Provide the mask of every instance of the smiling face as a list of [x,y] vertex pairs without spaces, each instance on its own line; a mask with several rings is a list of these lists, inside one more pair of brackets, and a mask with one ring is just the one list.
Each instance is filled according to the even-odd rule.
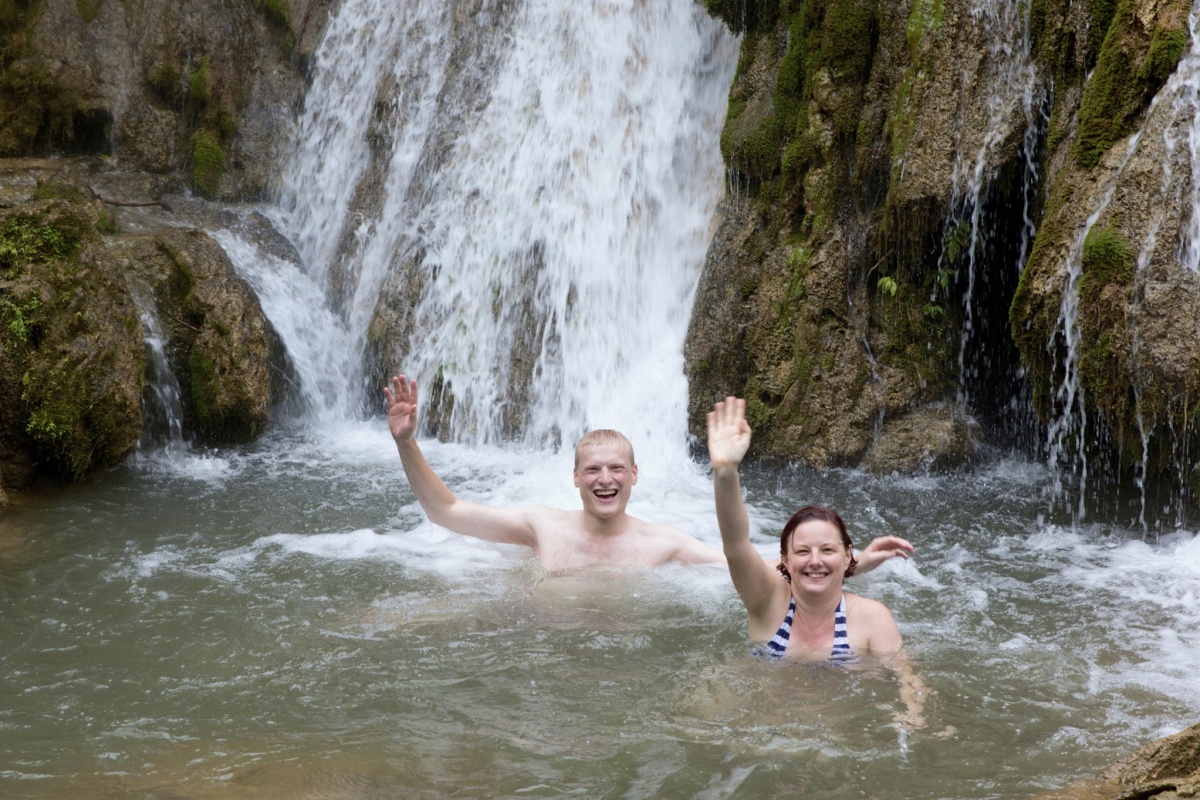
[[787,550],[784,555],[784,562],[795,586],[809,592],[820,592],[832,587],[840,587],[850,563],[850,554],[837,527],[826,520],[813,519],[800,523],[792,533]]
[[585,512],[602,519],[612,518],[623,513],[629,500],[632,488],[637,483],[637,468],[632,456],[632,449],[623,437],[617,438],[601,438],[581,442],[576,452],[576,465],[574,473],[574,485],[579,488]]

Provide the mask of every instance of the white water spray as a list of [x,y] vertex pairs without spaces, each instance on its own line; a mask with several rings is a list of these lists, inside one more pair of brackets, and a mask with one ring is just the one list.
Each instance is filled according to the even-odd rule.
[[[524,2],[513,10],[487,3],[472,17],[456,16],[440,3],[348,1],[337,13],[322,44],[276,221],[297,246],[311,279],[332,299],[350,342],[337,378],[350,395],[362,390],[359,365],[380,291],[399,261],[418,262],[427,283],[415,315],[414,341],[386,346],[409,355],[398,367],[426,382],[437,373],[454,387],[455,434],[486,442],[500,439],[514,348],[534,337],[523,438],[538,446],[600,426],[621,427],[643,443],[639,461],[658,450],[681,454],[687,434],[682,348],[694,290],[725,179],[717,145],[737,44],[698,4]],[[355,206],[355,192],[377,191],[378,202]]]

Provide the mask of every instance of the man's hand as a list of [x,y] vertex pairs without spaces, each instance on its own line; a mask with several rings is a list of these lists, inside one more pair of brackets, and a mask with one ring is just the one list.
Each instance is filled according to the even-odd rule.
[[889,535],[874,539],[866,548],[857,554],[857,563],[856,574],[861,574],[871,571],[884,562],[894,557],[908,559],[914,552],[914,546],[903,538]]
[[713,410],[707,414],[707,441],[710,458],[714,470],[730,467],[737,467],[747,452],[751,439],[751,430],[745,418],[745,400],[731,396],[715,404]]
[[388,406],[388,418],[391,435],[398,442],[413,439],[417,425],[418,389],[416,380],[409,381],[403,374],[392,378],[392,388],[385,387],[384,391]]

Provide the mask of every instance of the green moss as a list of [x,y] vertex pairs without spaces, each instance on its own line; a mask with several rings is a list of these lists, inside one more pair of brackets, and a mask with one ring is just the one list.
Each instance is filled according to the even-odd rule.
[[732,33],[739,34],[758,30],[773,25],[779,13],[779,0],[704,0],[704,7],[713,18],[723,21]]
[[0,132],[0,157],[14,157],[34,154],[38,140],[64,136],[69,132],[77,102],[75,95],[61,86],[41,66],[20,66],[0,69]]
[[267,16],[271,21],[281,26],[287,26],[289,22],[290,11],[288,1],[286,0],[258,0],[258,6]]
[[45,458],[57,465],[64,474],[76,480],[81,479],[94,464],[104,431],[102,421],[90,419],[94,391],[89,378],[91,371],[82,369],[66,357],[36,375],[26,373],[22,399],[28,407],[24,430]]
[[196,108],[201,109],[208,104],[210,98],[208,57],[202,58],[199,66],[189,79],[188,83],[189,91],[189,102]]
[[102,0],[75,0],[76,8],[81,18],[87,23],[91,23],[97,17],[102,4]]
[[1135,258],[1124,236],[1111,226],[1094,227],[1088,232],[1082,248],[1079,290],[1080,298],[1085,301],[1095,301],[1105,287],[1112,284],[1127,286],[1132,282],[1136,265]]
[[98,212],[96,227],[99,232],[106,234],[115,234],[119,232],[119,227],[114,215],[105,208],[101,208]]
[[921,43],[928,35],[941,26],[944,18],[944,0],[915,0],[905,26],[905,38],[909,51],[911,59],[915,62]]
[[1161,86],[1174,71],[1187,45],[1187,34],[1182,28],[1170,29],[1156,28],[1153,32],[1147,54],[1137,74],[1137,78],[1149,86]]
[[1136,18],[1132,0],[1119,0],[1098,56],[1095,69],[1084,90],[1080,105],[1078,134],[1072,148],[1072,155],[1081,167],[1094,167],[1113,144],[1131,131],[1136,120],[1177,64],[1186,42],[1186,33],[1181,29],[1156,29],[1146,38]]
[[237,122],[235,116],[225,109],[221,109],[216,112],[215,126],[221,142],[227,142],[235,136],[237,131]]
[[224,168],[225,155],[217,136],[210,131],[203,129],[194,133],[191,140],[192,148],[192,168],[193,186],[201,195],[211,198],[218,196]]
[[212,360],[193,344],[189,358],[189,369],[193,406],[201,426],[210,427],[215,419],[215,406],[217,394],[216,382],[217,378],[216,370]]
[[746,398],[746,418],[752,430],[765,429],[773,416],[772,409],[755,394]]
[[169,106],[179,102],[181,98],[182,76],[174,64],[165,62],[153,65],[147,73],[146,81],[160,101]]

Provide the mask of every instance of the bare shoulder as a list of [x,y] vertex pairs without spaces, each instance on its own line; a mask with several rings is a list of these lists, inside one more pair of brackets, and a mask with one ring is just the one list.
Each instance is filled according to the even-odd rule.
[[547,536],[560,537],[576,533],[582,529],[583,512],[545,506],[533,505],[519,507],[528,524],[533,530],[536,536],[540,540]]
[[638,535],[650,546],[661,552],[661,561],[693,565],[724,563],[725,557],[721,551],[701,541],[691,534],[675,526],[661,523],[650,523],[635,519]]
[[844,592],[848,617],[852,617],[860,623],[895,625],[894,618],[887,606],[876,600],[847,592]]
[[902,647],[903,641],[894,618],[889,609],[882,602],[845,592],[847,611],[847,623],[853,643],[856,648],[864,646],[866,651],[879,654],[894,652]]

